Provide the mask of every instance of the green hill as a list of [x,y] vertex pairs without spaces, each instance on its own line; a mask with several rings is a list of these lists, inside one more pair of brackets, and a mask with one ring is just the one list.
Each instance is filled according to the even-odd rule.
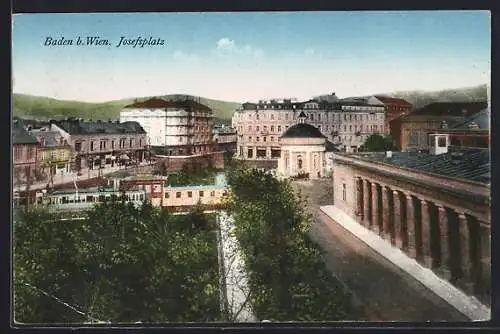
[[[487,101],[487,87],[485,83],[484,85],[454,89],[449,89],[438,91],[404,91],[385,94],[379,94],[382,95],[387,95],[405,99],[415,107],[413,108],[419,108],[434,102],[472,102]],[[379,95],[378,93],[373,95]]]
[[[87,119],[118,119],[120,111],[123,107],[136,101],[140,101],[148,99],[149,97],[134,98],[100,103],[93,103],[74,101],[61,100],[43,97],[21,94],[13,94],[13,99],[12,103],[13,109],[13,116],[31,117],[41,119],[46,119],[56,117],[67,117],[72,116]],[[192,98],[211,108],[214,112],[216,119],[227,123],[231,118],[233,113],[240,105],[240,103],[209,99],[176,94],[161,96],[166,99],[185,99],[187,97]]]

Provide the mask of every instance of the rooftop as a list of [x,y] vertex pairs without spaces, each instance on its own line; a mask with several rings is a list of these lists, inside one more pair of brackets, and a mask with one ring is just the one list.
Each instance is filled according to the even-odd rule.
[[450,147],[448,152],[440,155],[433,155],[426,151],[414,152],[392,152],[392,157],[386,157],[386,152],[376,152],[358,153],[350,154],[350,156],[357,157],[366,160],[393,165],[397,167],[412,169],[419,171],[431,173],[453,178],[462,179],[484,183],[490,183],[490,150],[481,148],[457,147]]
[[195,101],[189,99],[176,101],[170,100],[166,100],[159,98],[152,98],[145,101],[140,102],[136,102],[132,104],[126,106],[123,108],[138,109],[154,109],[175,108],[186,109],[190,108],[198,110],[207,111],[211,112],[213,110],[208,107]]
[[380,95],[375,95],[375,99],[376,98],[385,104],[396,104],[400,106],[411,107],[413,106],[406,100],[400,98],[396,98],[388,96]]
[[421,108],[417,109],[410,113],[402,116],[397,119],[404,120],[412,117],[413,116],[439,116],[462,117],[469,117],[479,112],[487,107],[487,102],[436,102],[427,105]]
[[320,130],[312,125],[305,123],[300,123],[292,126],[288,129],[285,132],[280,138],[326,138],[321,132]]
[[485,109],[467,118],[465,121],[458,124],[449,130],[453,131],[474,130],[490,130],[490,109]]
[[32,135],[24,128],[22,124],[15,121],[14,121],[12,125],[12,143],[15,144],[37,144],[38,142],[36,137]]
[[53,147],[62,146],[64,143],[63,139],[59,132],[55,131],[45,131],[45,129],[39,129],[37,130],[32,130],[31,134],[36,137],[43,147]]
[[91,122],[86,122],[80,121],[76,119],[69,119],[61,121],[54,121],[53,123],[65,131],[71,134],[122,134],[127,133],[142,134],[146,134],[145,130],[142,127],[139,123],[134,121],[119,123],[107,122],[103,121]]

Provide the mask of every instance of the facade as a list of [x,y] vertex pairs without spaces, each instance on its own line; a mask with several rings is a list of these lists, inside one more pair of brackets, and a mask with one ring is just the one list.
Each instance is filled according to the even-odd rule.
[[228,151],[234,153],[236,152],[237,136],[236,130],[234,128],[222,125],[218,126],[214,126],[213,131],[213,142],[217,151]]
[[192,100],[178,101],[169,101],[158,98],[154,98],[142,102],[138,102],[124,107],[120,114],[120,122],[134,121],[139,123],[147,133],[148,143],[154,151],[161,155],[176,156],[183,156],[208,153],[213,151],[212,139],[212,131],[214,115],[211,109],[206,106]]
[[73,169],[79,171],[82,169],[96,169],[139,162],[145,160],[147,148],[147,138],[146,133],[142,127],[136,122],[125,122],[121,123],[108,121],[85,122],[81,120],[72,118],[61,121],[51,121],[48,131],[57,131],[70,146],[73,152],[73,159],[72,164]]
[[413,107],[409,102],[405,100],[400,98],[396,98],[382,95],[375,95],[374,97],[383,103],[385,108],[385,113],[386,125],[385,123],[386,134],[390,134],[390,121],[403,115],[406,115],[410,113]]
[[305,112],[301,112],[298,118],[299,122],[291,127],[278,139],[281,147],[281,156],[278,165],[278,173],[286,177],[291,177],[301,175],[305,175],[310,178],[319,178],[324,175],[326,164],[325,158],[326,142],[325,136],[315,127],[309,124],[305,123],[306,116]]
[[40,145],[37,154],[37,161],[38,167],[37,172],[38,176],[37,179],[52,182],[54,176],[67,174],[71,172],[72,151],[71,147],[66,140],[62,137],[60,133],[56,131],[47,131],[46,127],[34,130],[31,132],[37,139]]
[[487,102],[436,102],[415,110],[408,114],[397,118],[390,122],[391,137],[395,140],[399,148],[403,151],[414,149],[419,150],[429,149],[429,134],[434,132],[443,126],[450,128],[466,121],[467,118],[486,108]]
[[450,145],[455,146],[474,147],[489,148],[490,144],[490,111],[489,108],[483,110],[472,116],[465,121],[451,128],[447,128],[446,124],[434,132],[437,134],[447,134],[450,139]]
[[13,167],[13,180],[14,186],[26,185],[34,182],[37,168],[37,153],[39,146],[37,139],[26,130],[21,123],[14,120],[12,126],[12,145],[13,153],[12,157]]
[[240,159],[249,160],[278,160],[282,154],[278,138],[285,133],[287,129],[297,123],[297,117],[302,111],[306,114],[308,124],[318,128],[325,137],[344,151],[356,151],[371,134],[384,132],[385,125],[384,106],[381,102],[373,98],[359,98],[323,100],[319,99],[301,102],[290,99],[260,101],[256,103],[245,103],[234,113],[232,123],[237,132],[237,155]]
[[[484,303],[489,303],[491,270],[490,242],[491,238],[490,165],[489,150],[477,148],[450,148],[445,147],[436,147],[429,152],[411,152],[336,154],[333,179],[334,193],[334,205],[353,218],[360,224],[378,234],[399,249],[467,293],[479,297]],[[447,142],[446,135],[438,135],[436,142],[443,138]]]

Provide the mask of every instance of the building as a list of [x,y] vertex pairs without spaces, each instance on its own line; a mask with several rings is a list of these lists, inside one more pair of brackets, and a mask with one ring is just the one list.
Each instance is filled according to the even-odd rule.
[[448,134],[450,141],[450,145],[455,146],[477,147],[488,148],[490,147],[490,112],[489,108],[481,111],[468,118],[463,122],[456,125],[451,128],[448,128],[446,123],[442,124],[441,128],[433,132],[436,134]]
[[324,176],[326,164],[325,158],[326,142],[326,137],[315,127],[304,122],[307,117],[305,113],[301,112],[298,117],[298,123],[287,129],[283,135],[278,139],[281,147],[281,156],[278,165],[278,173],[286,177],[304,175],[309,178],[319,178]]
[[31,134],[36,137],[40,145],[39,146],[37,154],[37,162],[38,166],[37,171],[38,176],[37,179],[53,183],[54,176],[67,174],[71,172],[72,150],[69,144],[58,131],[47,131],[47,127],[42,127],[43,128],[31,130]]
[[12,157],[13,167],[13,180],[14,186],[27,185],[34,182],[37,168],[37,153],[39,144],[35,136],[31,135],[20,122],[14,120],[12,126],[12,145],[13,153]]
[[423,149],[429,149],[429,134],[434,132],[442,127],[451,128],[467,120],[467,118],[486,108],[487,102],[436,102],[415,110],[408,114],[398,117],[390,122],[390,127],[391,135],[401,150],[406,151],[412,149],[422,150]]
[[[428,152],[378,152],[349,154],[341,153],[335,154],[335,161],[333,183],[334,205],[366,228],[371,230],[440,276],[471,295],[478,296],[484,303],[489,303],[491,270],[490,242],[491,238],[490,158],[488,149],[474,148],[458,148],[440,147],[436,145]],[[449,142],[447,135],[437,135],[436,142],[440,141]]]
[[212,138],[212,130],[214,118],[212,110],[208,107],[192,100],[187,99],[182,101],[169,101],[158,98],[153,98],[142,102],[138,102],[125,106],[120,113],[120,122],[134,121],[139,123],[147,133],[148,143],[156,154],[168,156],[186,156],[196,154],[205,154],[213,151]]
[[340,149],[344,151],[356,151],[371,134],[384,132],[385,123],[384,106],[381,102],[373,98],[360,98],[340,99],[335,98],[330,101],[318,99],[304,102],[288,99],[261,100],[257,103],[246,102],[234,113],[232,123],[237,131],[237,155],[240,159],[249,160],[278,160],[281,156],[281,150],[278,139],[287,129],[295,124],[300,113],[304,112],[307,117],[307,123],[317,128],[323,135]]
[[216,151],[225,151],[229,152],[234,153],[236,152],[237,138],[237,134],[235,129],[231,127],[223,125],[218,126],[214,126],[213,131],[212,129],[213,135],[213,142],[215,146]]
[[51,121],[48,130],[51,131],[57,131],[70,146],[73,152],[73,159],[72,164],[73,169],[79,171],[85,168],[90,170],[95,169],[111,167],[118,165],[132,164],[145,160],[147,148],[147,138],[146,133],[139,123],[135,122],[117,122],[107,121],[85,122],[79,119],[69,118],[62,121]]
[[390,121],[403,115],[406,115],[412,111],[413,106],[409,102],[405,100],[400,98],[396,98],[382,95],[375,95],[374,97],[384,104],[385,110],[385,118],[386,122],[385,126],[386,134],[390,134]]

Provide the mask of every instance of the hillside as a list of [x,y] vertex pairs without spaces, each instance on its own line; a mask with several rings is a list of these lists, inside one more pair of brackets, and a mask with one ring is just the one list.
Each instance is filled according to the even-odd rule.
[[[100,103],[93,103],[52,99],[52,98],[34,96],[22,94],[13,94],[13,99],[12,103],[13,109],[13,116],[25,116],[46,119],[53,117],[66,117],[70,116],[79,117],[86,119],[118,119],[120,111],[124,106],[133,103],[134,100],[141,101],[149,97],[134,98]],[[204,104],[211,108],[214,112],[216,119],[222,121],[230,121],[232,114],[240,105],[239,103],[203,98],[199,98],[200,103]],[[162,98],[171,99],[184,99],[187,95],[166,95]],[[191,98],[198,99],[196,96]]]
[[427,92],[423,91],[405,91],[382,94],[373,94],[376,95],[387,95],[405,99],[415,107],[413,108],[419,108],[433,102],[464,102],[487,101],[487,86],[485,84],[478,86],[444,90]]
[[[148,97],[135,98],[99,103],[91,103],[75,101],[67,101],[21,94],[13,94],[13,116],[35,117],[41,119],[47,119],[53,117],[65,117],[69,116],[80,117],[86,119],[119,119],[119,113],[123,106],[133,103],[134,100],[139,101],[147,99]],[[481,101],[487,101],[487,92],[486,85],[430,92],[420,91],[405,91],[388,93],[374,94],[375,95],[387,95],[405,99],[417,108],[433,102],[448,101],[452,102]],[[240,105],[239,103],[216,100],[200,97],[199,101],[213,109],[218,123],[230,124],[231,118],[234,112]],[[162,98],[171,99],[184,99],[187,95],[177,95],[166,95]],[[191,98],[198,99],[198,97],[188,96]]]

